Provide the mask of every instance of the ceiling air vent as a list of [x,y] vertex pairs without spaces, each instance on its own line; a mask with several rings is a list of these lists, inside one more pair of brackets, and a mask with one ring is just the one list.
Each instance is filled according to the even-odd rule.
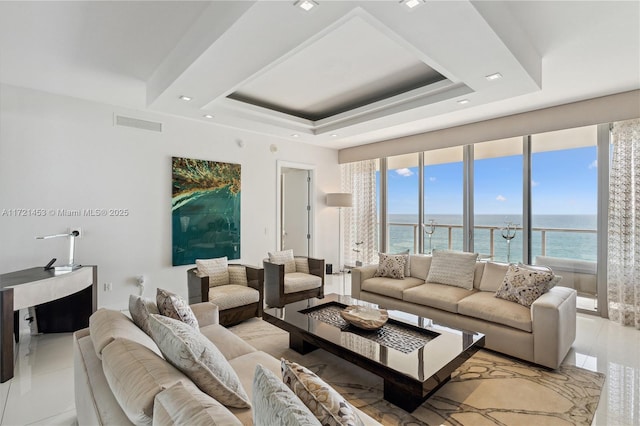
[[155,122],[124,116],[116,115],[115,120],[115,124],[119,126],[123,126],[136,128],[151,131],[162,132],[162,123]]

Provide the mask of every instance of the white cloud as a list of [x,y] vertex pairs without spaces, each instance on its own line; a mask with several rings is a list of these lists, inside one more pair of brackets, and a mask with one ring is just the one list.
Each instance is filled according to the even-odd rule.
[[496,198],[497,201],[499,201],[503,202],[507,200],[503,195],[498,195]]
[[589,169],[594,169],[598,167],[597,162],[597,160],[593,160],[593,162],[591,162],[588,166]]
[[400,168],[402,169],[397,169],[396,172],[398,175],[406,177],[411,176],[414,174],[410,169],[406,168]]
[[436,177],[429,177],[429,181],[431,182],[435,182],[437,180]]
[[531,187],[537,187],[540,183],[536,181],[535,182],[532,178],[531,183]]

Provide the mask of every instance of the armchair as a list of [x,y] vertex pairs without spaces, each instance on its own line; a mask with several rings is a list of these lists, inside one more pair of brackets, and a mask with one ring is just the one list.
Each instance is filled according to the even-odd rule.
[[224,279],[214,275],[207,275],[197,268],[188,269],[188,285],[189,305],[203,302],[211,302],[219,307],[219,323],[225,326],[232,325],[250,318],[262,316],[264,295],[264,269],[245,265],[231,264],[227,267],[228,278]]
[[315,297],[324,298],[324,283],[325,263],[324,259],[318,259],[301,256],[293,256],[291,251],[291,256],[284,261],[280,259],[276,260],[273,256],[263,261],[264,271],[265,299],[267,306],[280,308],[287,304],[297,301]]

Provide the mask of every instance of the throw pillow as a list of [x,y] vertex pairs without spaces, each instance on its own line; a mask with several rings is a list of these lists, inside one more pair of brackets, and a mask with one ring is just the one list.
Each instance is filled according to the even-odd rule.
[[297,395],[323,425],[329,425],[334,426],[347,425],[354,426],[363,424],[353,408],[339,393],[308,369],[296,363],[281,359],[281,366],[284,383]]
[[134,322],[141,329],[148,335],[150,335],[149,320],[149,316],[152,314],[158,314],[159,312],[156,304],[153,300],[139,296],[131,294],[129,298],[129,311]]
[[449,285],[464,288],[472,291],[477,257],[477,253],[460,252],[445,250],[437,250],[433,249],[432,260],[427,278],[427,282]]
[[295,260],[296,272],[310,274],[309,264],[308,259],[307,257],[295,257],[294,260]]
[[495,297],[518,303],[526,307],[530,307],[533,302],[539,297],[546,292],[550,282],[553,278],[553,273],[549,271],[538,270],[534,270],[514,264],[510,264],[501,286],[496,292]]
[[270,251],[268,254],[269,258],[269,262],[277,264],[285,264],[285,273],[289,273],[296,272],[296,265],[292,249],[271,253]]
[[209,286],[211,287],[229,284],[230,280],[228,268],[228,259],[225,255],[225,257],[209,259],[196,259],[196,263],[198,271],[198,276],[209,276]]
[[157,290],[156,303],[160,314],[183,322],[197,329],[199,328],[199,324],[195,315],[187,302],[178,295],[159,288]]
[[226,406],[241,408],[250,408],[249,399],[236,373],[218,348],[200,332],[179,321],[159,315],[151,315],[150,320],[151,335],[167,361],[190,378],[199,388]]
[[294,393],[285,385],[279,377],[259,364],[257,364],[255,371],[252,388],[253,421],[255,426],[271,426],[275,425],[290,426],[304,425],[302,426],[322,425],[319,421]]
[[187,387],[181,382],[179,382],[169,388],[162,391],[155,396],[153,408],[153,426],[191,425],[214,425],[218,424],[231,425],[242,425],[239,419],[235,416],[223,405],[214,399],[202,392],[193,385]]
[[553,277],[550,281],[545,288],[545,293],[558,284],[562,278],[561,276],[555,275],[550,267],[542,265],[527,265],[520,263],[517,264],[522,268],[526,268],[534,271],[538,271],[549,272],[553,274]]
[[405,275],[405,267],[408,255],[392,255],[383,253],[379,253],[379,262],[378,267],[374,275],[376,277],[386,277],[398,279],[403,279]]

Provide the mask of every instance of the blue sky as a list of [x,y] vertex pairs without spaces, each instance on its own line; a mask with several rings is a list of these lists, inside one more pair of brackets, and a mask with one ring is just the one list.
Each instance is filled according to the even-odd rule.
[[[596,214],[597,182],[596,147],[587,147],[576,149],[535,153],[532,158],[532,196],[533,214]],[[502,214],[509,215],[520,214],[522,209],[522,156],[511,156],[474,161],[475,185],[474,196],[475,214]],[[462,214],[462,163],[450,163],[439,165],[427,166],[425,170],[425,213],[430,214]],[[389,214],[418,214],[418,172],[415,168],[391,170],[388,175],[389,193]]]

